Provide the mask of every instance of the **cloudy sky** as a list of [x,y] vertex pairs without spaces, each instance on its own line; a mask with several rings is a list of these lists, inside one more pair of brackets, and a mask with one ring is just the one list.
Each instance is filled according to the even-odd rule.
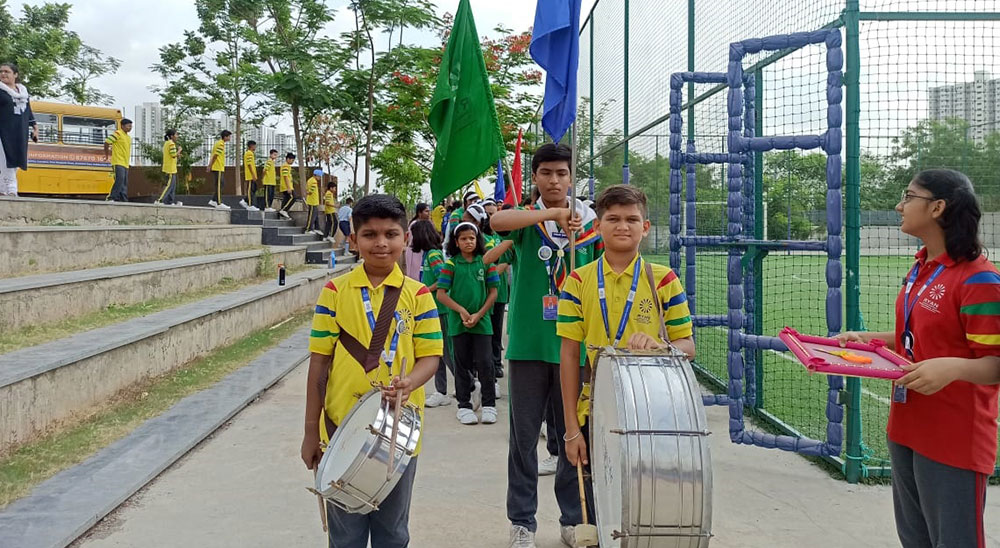
[[[68,0],[72,7],[69,28],[79,34],[85,42],[122,61],[122,67],[115,75],[103,77],[96,82],[99,88],[115,97],[115,106],[122,109],[126,116],[132,115],[134,106],[147,101],[157,101],[157,96],[147,88],[160,82],[151,74],[148,68],[158,60],[158,47],[180,39],[184,30],[197,28],[198,23],[192,0]],[[525,30],[532,24],[536,0],[470,0],[480,34],[488,34],[498,24],[517,30]],[[353,25],[353,19],[344,9],[328,30],[334,35]],[[44,0],[9,0],[8,5],[13,14],[20,16],[22,6],[42,4]],[[438,13],[454,12],[459,0],[438,0]],[[347,6],[347,0],[326,0],[332,7]],[[583,0],[584,15],[595,0]]]

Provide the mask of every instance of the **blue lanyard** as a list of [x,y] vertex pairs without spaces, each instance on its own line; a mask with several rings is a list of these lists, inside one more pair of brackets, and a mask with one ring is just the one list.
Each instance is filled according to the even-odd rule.
[[[634,301],[638,284],[642,261],[641,257],[637,257],[633,272],[631,287],[620,320],[618,328],[612,347],[617,347],[623,337]],[[604,260],[600,258],[599,262],[597,276],[599,299],[603,320],[608,339],[611,339],[608,308],[606,298],[604,268]]]
[[[382,359],[386,364],[391,376],[392,370],[392,366],[397,350],[400,333],[400,329],[393,329],[393,334],[388,352],[383,350],[381,355]],[[374,335],[375,323],[376,323],[371,300],[369,292],[367,287],[362,287],[361,290],[364,308],[371,331]],[[393,316],[397,324],[402,321],[397,310]]]
[[912,350],[914,341],[913,335],[909,325],[912,311],[917,302],[923,293],[945,269],[945,265],[940,264],[918,291],[912,300],[910,298],[911,291],[917,279],[919,272],[920,264],[916,263],[913,267],[908,275],[904,293],[903,311],[904,315],[904,326],[902,340],[904,348],[910,359],[914,359]]

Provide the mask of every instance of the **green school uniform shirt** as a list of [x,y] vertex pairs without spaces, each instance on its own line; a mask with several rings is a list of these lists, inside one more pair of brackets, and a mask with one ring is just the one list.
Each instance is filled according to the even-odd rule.
[[[448,259],[442,268],[438,282],[438,289],[444,289],[453,300],[465,308],[471,314],[478,312],[485,303],[489,289],[499,287],[499,277],[494,266],[485,267],[481,255],[470,261],[460,255]],[[465,327],[458,313],[449,309],[448,326],[449,335],[465,333],[492,335],[492,325],[489,310],[472,329]]]

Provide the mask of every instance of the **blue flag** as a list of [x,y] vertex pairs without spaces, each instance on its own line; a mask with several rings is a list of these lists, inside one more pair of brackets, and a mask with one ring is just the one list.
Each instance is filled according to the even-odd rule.
[[579,27],[581,0],[538,0],[535,16],[532,38],[529,51],[532,57],[546,72],[546,82],[542,120],[542,126],[555,142],[559,142],[576,119],[577,97],[577,75],[579,60]]
[[502,160],[498,160],[497,169],[497,176],[495,185],[494,198],[497,204],[502,204],[506,196],[506,192],[503,168],[502,165]]

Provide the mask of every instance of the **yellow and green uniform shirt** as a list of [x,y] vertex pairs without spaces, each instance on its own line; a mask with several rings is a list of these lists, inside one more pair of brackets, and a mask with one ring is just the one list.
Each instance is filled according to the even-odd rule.
[[254,151],[248,149],[245,153],[243,159],[245,181],[254,181],[258,180],[258,177],[256,163],[256,159]]
[[[429,287],[438,282],[440,275],[445,263],[445,259],[442,250],[438,249],[432,249],[424,253],[421,271],[421,282]],[[434,295],[434,299],[437,304],[437,308],[440,314],[446,318],[450,309],[438,301],[435,290]]]
[[212,151],[212,156],[214,159],[211,166],[211,171],[216,172],[223,172],[225,169],[225,160],[226,144],[224,140],[218,139],[214,145]]
[[[499,277],[494,266],[486,267],[480,255],[470,261],[465,259],[461,254],[447,260],[441,270],[438,280],[438,290],[444,290],[457,303],[462,306],[471,314],[478,312],[486,302],[488,290],[499,286]],[[450,336],[463,333],[492,335],[492,325],[489,310],[473,328],[467,328],[463,323],[459,314],[449,309],[448,324],[448,332]]]
[[283,192],[293,192],[292,171],[292,165],[286,162],[281,165],[280,170],[281,185],[279,189]]
[[[437,308],[427,287],[416,281],[405,277],[397,265],[393,271],[378,288],[373,287],[363,267],[357,268],[330,281],[322,290],[315,309],[310,337],[310,352],[333,357],[324,404],[324,413],[334,424],[339,425],[362,395],[372,390],[372,382],[388,384],[405,358],[408,373],[419,358],[443,355],[443,341]],[[377,368],[366,374],[362,366],[337,342],[341,333],[346,331],[365,347],[370,344],[372,332],[366,316],[361,290],[364,286],[370,292],[373,314],[377,319],[383,300],[386,286],[401,287],[401,292],[396,310],[407,326],[399,338],[391,376],[384,362]],[[410,395],[409,402],[417,406],[422,416],[425,397],[424,387],[418,387]],[[391,331],[385,342],[384,350],[388,352],[392,338]],[[416,453],[420,453],[421,445],[418,441]]]
[[169,175],[176,174],[177,172],[177,164],[178,160],[177,147],[175,142],[171,140],[166,140],[163,146],[162,155],[162,172]]
[[127,168],[130,164],[131,146],[131,138],[129,134],[122,130],[118,129],[106,138],[105,143],[110,146],[110,161],[112,166],[122,166]]
[[307,181],[306,205],[311,206],[317,206],[320,204],[319,197],[319,181],[314,177],[310,177]]
[[[641,257],[638,253],[631,263],[620,273],[615,273],[604,257],[598,260],[604,263],[605,290],[608,313],[608,322],[611,332],[610,338],[605,328],[599,299],[597,271],[599,262],[595,261],[572,272],[564,284],[560,295],[557,325],[557,335],[561,337],[595,346],[611,345],[618,328],[631,286],[634,266]],[[654,297],[642,263],[632,310],[619,346],[623,349],[632,335],[641,332],[658,339],[659,333],[657,302],[662,306],[668,338],[673,340],[692,336],[692,323],[685,292],[677,276],[669,267],[652,264],[653,276],[656,292]],[[587,351],[592,364],[597,351]]]
[[276,186],[276,173],[274,160],[268,158],[266,161],[264,166],[263,185],[268,186]]
[[327,190],[324,194],[324,214],[331,215],[335,213],[336,209],[336,202],[334,194],[332,190]]
[[[508,279],[508,272],[498,273],[500,282],[498,289],[498,293],[496,302],[501,303],[508,303],[510,290]],[[485,235],[487,251],[491,250],[502,243],[503,239],[494,233],[493,235]],[[502,255],[496,264],[506,264],[510,265],[513,261],[513,254],[512,250],[508,250]]]

